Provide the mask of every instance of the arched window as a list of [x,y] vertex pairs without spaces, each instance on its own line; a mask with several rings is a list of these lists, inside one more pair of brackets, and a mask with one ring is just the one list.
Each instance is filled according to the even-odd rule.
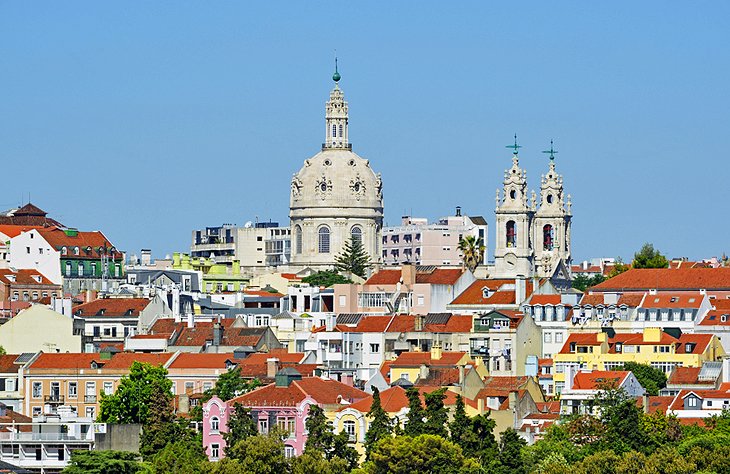
[[62,255],[67,255],[67,247],[63,246],[65,247],[62,247],[61,252]]
[[517,238],[516,227],[515,222],[510,220],[506,225],[506,235],[507,247],[516,247],[516,242]]
[[339,126],[339,136],[342,137],[343,137],[343,126],[341,123]]
[[347,434],[350,440],[353,441],[355,440],[356,432],[356,426],[355,421],[351,420],[345,420],[343,423],[343,429]]
[[211,431],[217,432],[218,430],[219,432],[219,418],[214,416],[215,417],[211,417],[210,422]]
[[332,137],[336,137],[337,135],[337,127],[334,123],[332,126]]
[[552,225],[548,224],[543,227],[543,249],[548,251],[553,250],[554,243],[553,234],[553,229]]
[[356,242],[362,243],[362,228],[358,226],[353,226],[351,230],[351,236],[353,243]]
[[319,253],[330,253],[330,229],[326,226],[321,226],[318,231],[318,249]]
[[302,252],[302,231],[301,226],[297,225],[295,227],[295,253],[297,254],[301,254]]

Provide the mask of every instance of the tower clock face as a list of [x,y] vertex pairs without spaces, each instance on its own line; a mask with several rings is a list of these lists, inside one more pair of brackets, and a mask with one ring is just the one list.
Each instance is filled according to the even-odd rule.
[[508,266],[513,267],[516,265],[517,261],[517,259],[515,255],[510,253],[506,255],[505,260],[508,265]]

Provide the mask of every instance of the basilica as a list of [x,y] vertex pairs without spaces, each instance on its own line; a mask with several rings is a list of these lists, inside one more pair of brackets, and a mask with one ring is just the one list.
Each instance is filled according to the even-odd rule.
[[[369,162],[352,151],[348,129],[348,105],[339,86],[341,77],[336,68],[333,76],[334,86],[325,107],[325,141],[320,152],[305,161],[303,167],[292,177],[290,200],[291,268],[319,270],[332,268],[336,257],[350,239],[359,240],[376,265],[382,261],[383,184],[380,174],[373,171]],[[556,172],[554,154],[551,146],[548,172],[541,178],[539,198],[534,191],[529,195],[526,172],[519,164],[519,146],[515,142],[511,168],[506,170],[502,190],[497,190],[495,216],[496,232],[494,262],[481,269],[489,278],[517,278],[548,277],[557,282],[570,280],[571,199],[563,190],[563,177]]]

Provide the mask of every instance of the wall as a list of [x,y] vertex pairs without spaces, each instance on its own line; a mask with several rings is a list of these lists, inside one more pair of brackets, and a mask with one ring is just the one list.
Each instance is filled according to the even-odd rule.
[[81,336],[73,335],[73,322],[71,318],[59,314],[42,305],[33,305],[0,327],[0,345],[9,353],[36,352],[40,351],[49,352],[57,351],[62,352],[82,352]]
[[[23,232],[10,240],[10,248],[9,265],[14,268],[19,269],[36,269],[55,284],[62,284],[61,274],[60,253],[54,249],[40,234],[36,229],[27,232]],[[30,247],[30,254],[26,249]]]

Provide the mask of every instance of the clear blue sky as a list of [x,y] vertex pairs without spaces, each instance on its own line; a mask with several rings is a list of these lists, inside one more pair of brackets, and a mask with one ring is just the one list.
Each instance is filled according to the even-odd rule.
[[[118,247],[132,253],[149,246],[156,256],[189,248],[191,230],[209,225],[271,218],[287,225],[290,177],[322,144],[324,104],[330,89],[334,49],[340,58],[341,85],[350,104],[352,148],[383,174],[387,223],[396,224],[404,212],[434,218],[451,213],[456,205],[494,221],[494,194],[510,161],[509,144],[515,131],[524,147],[520,154],[533,189],[548,166],[543,150],[555,139],[557,166],[574,201],[573,251],[575,260],[593,256],[630,256],[646,240],[670,256],[704,257],[730,251],[727,213],[730,136],[730,2],[615,1],[609,2],[27,2],[0,1],[0,207],[8,208],[31,196],[31,200],[67,225],[105,231]],[[495,229],[490,229],[491,256]]]

